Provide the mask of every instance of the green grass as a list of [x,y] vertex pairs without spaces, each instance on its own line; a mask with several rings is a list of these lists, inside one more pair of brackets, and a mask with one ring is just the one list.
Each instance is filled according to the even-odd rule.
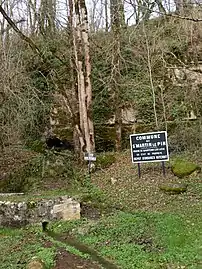
[[[200,213],[195,212],[192,215],[190,210],[186,215],[184,211],[182,214],[176,213],[144,212],[140,211],[135,213],[117,212],[113,215],[103,218],[96,222],[90,222],[86,219],[74,221],[66,222],[59,221],[51,224],[49,228],[57,233],[73,233],[77,239],[95,249],[104,257],[111,260],[123,269],[135,268],[140,269],[149,268],[154,269],[169,268],[173,269],[178,268],[198,269],[202,268],[201,259],[202,261],[202,225]],[[26,263],[33,257],[37,257],[43,260],[48,269],[53,267],[57,249],[62,248],[70,252],[85,258],[89,258],[89,256],[82,253],[76,249],[43,234],[38,226],[33,226],[23,229],[0,229],[0,242],[1,250],[0,255],[1,265],[0,269],[13,269],[26,268]],[[47,247],[44,245],[46,241],[51,242],[53,246]]]
[[202,259],[202,226],[199,219],[192,219],[184,216],[167,213],[151,213],[139,212],[134,214],[121,212],[103,219],[95,225],[90,228],[86,234],[82,235],[77,235],[78,239],[94,248],[106,258],[112,259],[116,264],[121,266],[122,269],[143,268],[186,268],[199,269],[202,264],[199,263]]
[[166,248],[166,250],[163,256],[166,259],[171,262],[177,262],[183,264],[189,268],[199,268],[199,262],[202,261],[202,224],[201,219],[197,218],[193,218],[193,216],[187,217],[189,216],[183,216],[172,214],[163,214],[161,218],[157,218],[156,221],[157,236],[161,241]]
[[[27,196],[7,197],[6,200],[21,201],[34,201],[44,198],[48,199],[62,195],[74,196],[82,202],[97,208],[102,212],[111,212],[113,208],[113,215],[103,216],[99,221],[89,221],[85,219],[67,222],[52,222],[49,228],[58,234],[71,233],[80,241],[88,245],[93,249],[97,250],[99,254],[119,265],[121,269],[198,269],[202,268],[202,227],[201,206],[202,180],[200,174],[178,181],[167,168],[166,178],[162,177],[162,172],[159,164],[151,165],[142,165],[142,179],[137,178],[137,169],[131,164],[128,152],[116,157],[116,163],[104,170],[100,170],[92,174],[91,178],[83,174],[82,180],[75,181],[71,189],[65,190],[57,190],[42,192],[35,196],[31,194]],[[26,268],[26,264],[34,255],[45,261],[47,269],[52,269],[57,250],[62,248],[81,257],[88,258],[89,256],[84,254],[77,249],[43,234],[37,225],[22,229],[0,229],[0,269],[21,269]],[[159,190],[159,184],[168,183],[188,183],[188,191],[179,195],[168,195]],[[47,241],[52,242],[50,247],[44,246]],[[114,211],[115,207],[120,208],[123,212]]]
[[[56,254],[57,254],[59,249],[64,249],[69,252],[83,258],[88,259],[89,255],[83,253],[73,247],[59,241],[45,234],[41,230],[41,226],[33,225],[25,228],[19,229],[4,228],[0,228],[0,245],[1,249],[0,254],[0,269],[25,269],[28,262],[34,257],[38,258],[44,262],[46,269],[50,269],[54,267]],[[69,231],[78,226],[81,221],[69,222],[65,222],[59,221],[52,224],[51,229],[56,229],[56,232]]]
[[0,259],[1,263],[0,268],[3,269],[20,269],[26,268],[26,264],[34,257],[37,257],[44,261],[46,268],[49,269],[53,267],[56,253],[56,249],[54,245],[50,247],[45,247],[45,240],[40,233],[34,233],[32,228],[28,229],[5,229],[1,228],[0,231],[0,244],[1,248],[0,255]]
[[83,253],[74,247],[62,242],[55,239],[50,236],[46,236],[46,239],[53,243],[55,247],[56,246],[59,250],[59,248],[65,249],[68,252],[78,256],[82,258],[88,259],[89,257],[89,255],[84,253]]

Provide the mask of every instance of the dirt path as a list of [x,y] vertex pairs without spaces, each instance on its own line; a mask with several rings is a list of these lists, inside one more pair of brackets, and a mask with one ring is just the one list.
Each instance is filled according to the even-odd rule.
[[101,269],[101,266],[96,263],[89,260],[84,259],[68,252],[61,250],[57,255],[56,260],[56,264],[54,268],[55,269]]
[[[75,248],[81,252],[86,254],[90,255],[90,258],[95,262],[97,262],[105,268],[108,269],[118,269],[118,267],[116,265],[105,259],[96,251],[93,249],[82,243],[81,243],[74,238],[69,236],[70,235],[63,234],[61,235],[53,233],[55,232],[50,231],[46,231],[47,235],[51,237],[55,240],[59,242],[61,242],[71,246]],[[91,267],[94,268],[102,268],[100,267]],[[76,259],[80,259],[79,257],[75,257]],[[64,250],[62,253],[65,254]],[[85,267],[80,267],[83,268],[87,268]],[[84,260],[85,262],[87,261],[85,260]],[[93,262],[92,264],[94,265]],[[62,266],[61,268],[63,268]],[[76,266],[75,268],[77,268]],[[67,261],[68,263],[68,260]],[[84,264],[85,266],[85,263]]]

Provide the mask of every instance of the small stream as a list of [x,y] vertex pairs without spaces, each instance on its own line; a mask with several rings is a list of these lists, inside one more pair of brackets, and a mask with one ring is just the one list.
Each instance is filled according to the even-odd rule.
[[106,269],[119,269],[119,267],[108,261],[99,255],[97,252],[86,245],[77,241],[75,238],[68,236],[64,238],[60,235],[48,230],[45,233],[49,236],[53,238],[55,240],[66,244],[76,248],[77,249],[83,253],[88,254],[89,254],[92,260],[97,262],[101,265]]

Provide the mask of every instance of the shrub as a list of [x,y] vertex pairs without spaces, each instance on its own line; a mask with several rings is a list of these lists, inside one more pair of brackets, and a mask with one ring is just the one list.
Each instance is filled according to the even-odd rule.
[[31,160],[31,161],[16,171],[12,172],[9,176],[0,182],[0,191],[3,192],[25,192],[30,188],[34,181],[29,178],[34,177],[41,176],[42,172],[43,155],[40,155]]
[[112,165],[115,161],[116,160],[115,155],[114,153],[107,153],[97,156],[96,164],[96,168],[101,169],[107,168]]

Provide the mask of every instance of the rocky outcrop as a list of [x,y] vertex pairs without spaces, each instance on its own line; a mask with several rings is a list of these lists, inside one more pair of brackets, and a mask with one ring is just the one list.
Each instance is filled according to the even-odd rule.
[[48,221],[55,220],[72,220],[80,218],[80,203],[71,198],[67,196],[56,197],[58,198],[47,199],[33,200],[17,202],[7,201],[0,201],[0,226],[20,227],[21,226],[34,223],[39,223],[44,221],[44,220]]
[[160,190],[164,191],[165,193],[172,194],[179,194],[187,191],[187,185],[182,183],[166,183],[168,184],[163,184],[159,186]]
[[190,175],[196,171],[199,172],[201,171],[201,169],[197,164],[184,160],[178,159],[172,164],[171,169],[174,175],[180,178],[182,178]]

